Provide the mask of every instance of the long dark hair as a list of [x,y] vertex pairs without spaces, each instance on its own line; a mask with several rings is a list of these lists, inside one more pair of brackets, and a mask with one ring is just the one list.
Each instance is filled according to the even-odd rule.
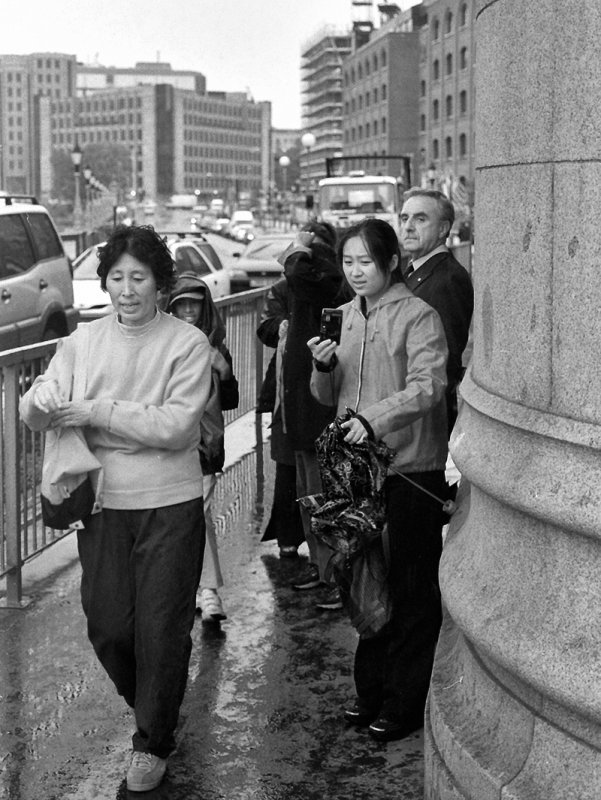
[[[400,268],[401,258],[400,248],[396,232],[388,222],[375,218],[366,218],[346,229],[340,238],[337,249],[337,262],[341,270],[343,270],[343,254],[345,243],[352,238],[358,237],[362,239],[378,270],[384,274],[390,274],[393,283],[404,282]],[[397,268],[390,271],[390,263],[395,254],[397,258]]]

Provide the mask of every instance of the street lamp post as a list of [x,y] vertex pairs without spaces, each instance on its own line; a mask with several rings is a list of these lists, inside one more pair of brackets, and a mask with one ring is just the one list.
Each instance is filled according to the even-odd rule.
[[76,138],[75,145],[71,153],[71,158],[74,170],[75,191],[74,200],[74,207],[73,222],[74,228],[81,228],[83,223],[82,216],[82,208],[80,192],[80,166],[83,154]]
[[279,164],[282,170],[283,200],[284,215],[286,215],[287,199],[287,170],[291,162],[289,157],[283,154],[279,159]]
[[83,170],[83,175],[85,182],[85,223],[88,230],[91,226],[91,188],[92,170],[88,163]]
[[305,207],[308,213],[311,215],[313,211],[314,203],[313,195],[311,191],[312,183],[310,158],[311,148],[316,144],[316,137],[312,132],[308,131],[301,136],[301,145],[305,148],[307,156],[306,157],[305,189]]

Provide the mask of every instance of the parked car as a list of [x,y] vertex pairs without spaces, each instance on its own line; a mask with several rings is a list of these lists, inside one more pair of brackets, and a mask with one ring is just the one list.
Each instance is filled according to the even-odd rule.
[[238,267],[222,263],[221,259],[214,247],[202,234],[198,235],[191,234],[190,237],[194,243],[211,263],[215,269],[219,270],[224,269],[229,274],[230,280],[230,292],[233,294],[250,289],[250,281],[246,272]]
[[[167,244],[173,256],[178,272],[192,271],[206,282],[213,299],[231,294],[231,284],[230,273],[224,269],[217,255],[209,243],[200,239],[189,240],[182,234],[168,234]],[[82,320],[89,321],[111,313],[113,309],[108,294],[101,289],[97,274],[98,260],[97,250],[104,242],[87,249],[73,263],[73,289],[76,307]]]
[[283,275],[283,267],[277,260],[278,256],[283,252],[293,239],[293,234],[289,233],[258,234],[245,248],[242,252],[233,254],[237,259],[237,266],[248,275],[251,289],[271,284]]
[[0,351],[67,335],[77,327],[78,315],[74,305],[71,264],[59,235],[46,209],[37,203],[36,197],[1,194],[0,202]]
[[227,227],[227,235],[234,240],[246,243],[252,240],[255,236],[255,232],[254,228],[255,224],[253,215],[250,210],[238,210],[233,212],[229,225]]

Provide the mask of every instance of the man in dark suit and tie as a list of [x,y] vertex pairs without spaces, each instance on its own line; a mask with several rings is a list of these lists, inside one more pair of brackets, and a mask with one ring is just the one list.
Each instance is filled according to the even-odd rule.
[[454,257],[445,244],[454,221],[454,208],[449,199],[439,191],[414,188],[405,193],[401,216],[400,244],[409,257],[409,263],[404,275],[407,286],[418,296],[434,308],[440,316],[446,335],[449,352],[447,367],[447,408],[450,434],[457,415],[457,387],[463,375],[462,355],[467,343],[473,310],[473,286],[468,272]]

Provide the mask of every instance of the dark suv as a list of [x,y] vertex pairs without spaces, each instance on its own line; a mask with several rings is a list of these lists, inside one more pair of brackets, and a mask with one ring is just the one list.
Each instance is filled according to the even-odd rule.
[[72,269],[61,240],[46,209],[37,203],[34,196],[0,195],[0,351],[67,335],[77,327],[78,313],[73,306]]

